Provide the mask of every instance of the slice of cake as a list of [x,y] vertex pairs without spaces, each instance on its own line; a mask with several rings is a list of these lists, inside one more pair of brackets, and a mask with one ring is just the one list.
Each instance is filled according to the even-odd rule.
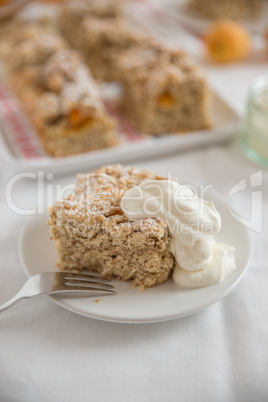
[[70,43],[75,47],[79,47],[80,43],[79,42],[80,38],[78,35],[78,33],[81,23],[85,18],[90,17],[104,19],[112,19],[121,16],[121,0],[65,0],[63,3],[61,19],[61,27],[65,35]]
[[165,43],[159,44],[156,39],[150,37],[147,33],[132,26],[118,12],[100,13],[93,11],[95,0],[86,10],[84,2],[80,0],[77,5],[66,2],[62,18],[62,24],[65,35],[71,44],[81,51],[94,77],[106,81],[117,81],[123,86],[123,95],[121,99],[122,110],[142,133],[157,135],[186,132],[205,129],[211,127],[211,116],[210,93],[205,76],[197,65],[184,53],[177,49],[170,49]]
[[30,65],[40,65],[56,52],[67,47],[67,43],[51,26],[47,26],[39,22],[31,22],[20,20],[16,21],[9,23],[0,40],[0,54],[6,65],[9,72],[16,71],[21,68]]
[[161,180],[164,179],[148,171],[119,165],[104,167],[86,175],[79,175],[74,194],[63,200],[59,201],[49,209],[50,218],[48,222],[50,226],[51,237],[55,240],[58,254],[58,267],[62,270],[77,270],[86,269],[98,272],[105,277],[132,281],[133,285],[141,288],[147,288],[158,285],[166,281],[173,271],[175,261],[170,249],[170,241],[171,237],[167,226],[162,218],[150,218],[134,220],[128,219],[121,208],[121,200],[126,191],[146,180]]
[[96,84],[86,66],[74,50],[68,49],[68,45],[54,29],[40,22],[30,22],[21,20],[17,23],[11,23],[5,35],[1,40],[0,53],[5,63],[7,75],[31,120],[45,149],[51,156],[60,157],[115,146],[118,142],[115,120],[110,117],[106,112]]
[[95,83],[87,69],[81,61],[76,51],[68,49],[64,49],[55,53],[41,66],[34,66],[26,67],[13,75],[13,85],[34,125],[47,152],[53,156],[64,156],[114,146],[119,142],[115,129],[115,122],[106,112]]
[[214,0],[190,0],[188,4],[188,8],[193,11],[198,15],[205,18],[216,19],[228,18],[238,20],[250,20],[255,19],[260,16],[264,9],[264,0],[221,0],[219,3]]
[[136,47],[120,55],[117,61],[118,71],[123,87],[123,94],[121,102],[122,109],[143,134],[154,134],[177,133],[208,128],[211,124],[210,109],[210,93],[205,76],[197,65],[183,52],[158,45]]
[[117,62],[120,55],[129,50],[135,46],[148,46],[152,41],[147,34],[136,28],[133,28],[122,19],[109,19],[87,18],[81,23],[77,37],[79,36],[79,47],[82,51],[88,65],[91,70],[94,77],[108,81],[120,81],[120,76],[118,72]]

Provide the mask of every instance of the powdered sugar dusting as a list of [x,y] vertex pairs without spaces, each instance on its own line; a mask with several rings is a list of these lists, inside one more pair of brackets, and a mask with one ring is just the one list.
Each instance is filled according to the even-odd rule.
[[59,201],[49,210],[50,214],[56,213],[57,217],[61,219],[62,216],[76,219],[86,221],[90,224],[96,220],[113,222],[117,224],[114,228],[115,231],[134,231],[149,232],[153,235],[158,236],[162,236],[166,225],[162,219],[152,219],[150,218],[130,221],[124,214],[121,207],[121,200],[125,192],[134,186],[138,185],[145,180],[160,180],[165,179],[146,170],[142,170],[132,167],[117,165],[109,165],[88,174],[80,174],[77,181],[74,195],[70,195],[67,199]]

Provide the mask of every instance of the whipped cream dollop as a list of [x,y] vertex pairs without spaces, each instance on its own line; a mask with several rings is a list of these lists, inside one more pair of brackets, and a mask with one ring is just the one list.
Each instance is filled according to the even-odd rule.
[[197,197],[189,187],[172,180],[146,180],[139,185],[132,188],[126,192],[122,198],[121,205],[125,214],[129,219],[162,218],[167,224],[171,237],[171,249],[176,261],[176,265],[173,276],[174,281],[181,286],[192,287],[198,287],[207,286],[220,281],[235,269],[234,252],[234,248],[220,243],[216,243],[213,236],[220,231],[221,225],[221,218],[213,203]]

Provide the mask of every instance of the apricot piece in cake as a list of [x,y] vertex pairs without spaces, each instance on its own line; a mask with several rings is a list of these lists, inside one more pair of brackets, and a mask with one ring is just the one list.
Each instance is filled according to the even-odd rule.
[[86,124],[91,124],[89,123],[93,121],[93,117],[88,115],[86,115],[81,111],[78,109],[74,109],[70,111],[68,115],[68,122],[70,126],[70,127],[74,128],[81,127]]
[[170,93],[166,92],[159,96],[158,101],[159,106],[165,109],[167,109],[173,106],[174,106],[175,101],[174,98]]

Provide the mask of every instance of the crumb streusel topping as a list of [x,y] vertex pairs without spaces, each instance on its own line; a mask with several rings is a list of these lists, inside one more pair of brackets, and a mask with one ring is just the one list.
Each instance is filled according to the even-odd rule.
[[142,170],[132,167],[119,165],[109,165],[87,174],[79,174],[77,182],[75,186],[74,194],[69,196],[66,200],[58,201],[57,206],[58,208],[66,211],[70,214],[78,214],[82,216],[110,216],[111,213],[116,212],[120,215],[124,215],[121,206],[121,198],[127,190],[139,184],[143,181],[148,179],[155,180],[161,180],[165,178],[156,175],[146,170]]

